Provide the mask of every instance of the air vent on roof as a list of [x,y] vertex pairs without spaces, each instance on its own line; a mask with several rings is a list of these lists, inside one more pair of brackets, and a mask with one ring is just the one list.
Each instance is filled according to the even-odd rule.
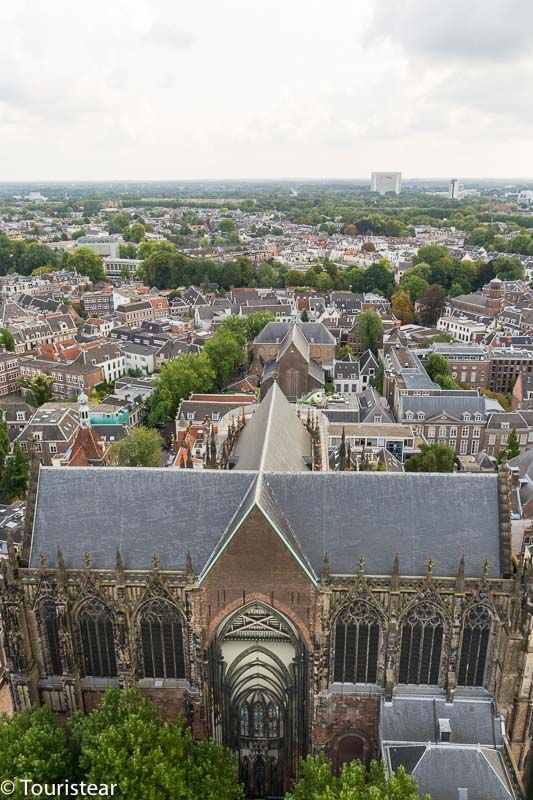
[[466,788],[458,788],[457,800],[468,800],[468,789]]
[[446,718],[438,718],[439,738],[439,742],[450,742],[451,738],[451,731],[450,720]]

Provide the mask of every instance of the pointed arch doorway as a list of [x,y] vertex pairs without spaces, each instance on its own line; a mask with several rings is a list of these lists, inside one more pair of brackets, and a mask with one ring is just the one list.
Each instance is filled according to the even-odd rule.
[[238,751],[240,776],[248,798],[282,797],[296,769],[299,758],[306,753],[307,725],[307,651],[295,627],[284,615],[262,602],[255,601],[245,605],[228,617],[220,626],[209,650],[209,662],[212,728],[216,741]]

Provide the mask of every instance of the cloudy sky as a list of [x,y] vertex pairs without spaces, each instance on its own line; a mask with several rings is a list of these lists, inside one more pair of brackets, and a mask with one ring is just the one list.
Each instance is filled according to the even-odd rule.
[[406,177],[533,176],[533,0],[202,0],[94,0],[82,4],[68,0],[6,0],[0,3],[0,180],[304,177],[365,177],[373,170],[401,170]]

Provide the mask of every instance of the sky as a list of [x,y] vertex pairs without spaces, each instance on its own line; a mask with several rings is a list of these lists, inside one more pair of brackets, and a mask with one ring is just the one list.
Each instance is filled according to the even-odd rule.
[[69,180],[269,178],[365,178],[373,170],[399,170],[407,177],[533,177],[533,0],[202,0],[91,0],[90,4],[63,0],[6,0],[0,3],[0,180]]

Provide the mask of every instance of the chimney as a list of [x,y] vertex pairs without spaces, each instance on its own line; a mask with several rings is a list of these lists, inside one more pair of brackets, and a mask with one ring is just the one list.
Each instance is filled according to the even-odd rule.
[[458,788],[457,800],[468,800],[468,789],[466,788]]
[[445,743],[450,742],[451,738],[451,731],[450,720],[446,718],[438,718],[439,740],[440,743]]

